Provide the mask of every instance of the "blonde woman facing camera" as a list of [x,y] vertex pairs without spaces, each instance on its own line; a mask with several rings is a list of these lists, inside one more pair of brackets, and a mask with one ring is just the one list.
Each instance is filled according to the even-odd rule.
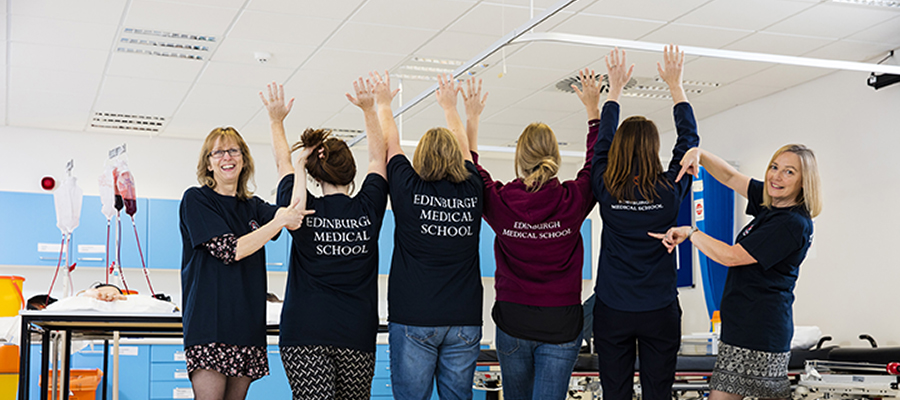
[[215,128],[207,137],[201,150],[196,173],[201,186],[189,188],[184,194],[180,206],[180,226],[183,245],[182,268],[183,320],[185,357],[195,399],[243,399],[251,382],[268,374],[265,310],[267,286],[264,245],[284,228],[295,229],[300,227],[305,212],[297,204],[284,208],[278,208],[253,195],[247,186],[255,168],[247,144],[234,128]]
[[487,95],[481,96],[481,82],[470,79],[464,94],[467,117],[467,133],[472,154],[484,184],[484,218],[496,233],[494,247],[496,266],[495,280],[496,298],[492,313],[496,327],[496,348],[503,376],[504,398],[508,400],[565,400],[572,370],[582,343],[583,313],[581,303],[583,258],[584,254],[581,225],[596,203],[591,190],[590,171],[594,145],[598,134],[600,88],[593,71],[585,70],[580,73],[582,89],[572,85],[587,109],[588,119],[585,160],[575,179],[562,182],[556,177],[561,160],[557,139],[552,129],[544,123],[531,123],[518,138],[514,162],[517,178],[505,184],[494,180],[486,169],[477,164],[477,134],[479,118]]
[[729,267],[721,302],[722,334],[717,360],[710,383],[712,400],[739,400],[744,397],[771,398],[789,398],[791,393],[787,370],[790,354],[790,344],[793,333],[792,305],[794,298],[793,291],[801,264],[812,241],[813,227],[812,219],[821,212],[822,204],[817,164],[813,151],[800,144],[790,144],[779,148],[771,158],[763,183],[744,175],[715,155],[697,148],[692,149],[684,156],[682,173],[697,173],[700,164],[716,179],[748,200],[746,212],[755,218],[738,233],[735,245],[729,245],[689,226],[670,228],[666,234],[650,233],[654,237],[660,239],[669,251],[685,240],[689,240],[701,251],[716,262]]

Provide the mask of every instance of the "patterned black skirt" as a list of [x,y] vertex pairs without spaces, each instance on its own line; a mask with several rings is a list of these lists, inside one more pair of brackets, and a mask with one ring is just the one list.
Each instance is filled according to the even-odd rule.
[[208,343],[199,345],[191,346],[185,349],[185,357],[189,374],[198,369],[206,369],[216,371],[228,377],[249,377],[255,381],[269,374],[266,346],[245,346],[216,343]]
[[782,399],[791,397],[790,384],[787,373],[790,356],[790,352],[776,353],[753,350],[726,344],[719,341],[719,351],[710,383],[710,389],[749,397],[766,398],[778,398]]

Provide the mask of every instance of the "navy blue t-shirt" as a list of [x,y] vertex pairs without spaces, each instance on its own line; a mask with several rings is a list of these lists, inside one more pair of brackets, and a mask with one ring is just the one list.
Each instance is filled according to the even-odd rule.
[[[280,325],[280,344],[284,346],[329,345],[374,353],[378,324],[377,275],[378,271],[378,240],[387,202],[388,186],[384,178],[372,172],[366,178],[359,193],[353,197],[338,193],[316,198],[307,192],[307,208],[316,212],[305,217],[301,229],[290,231],[293,241],[288,279]],[[295,175],[291,174],[283,178],[278,187],[278,205],[290,205]]]
[[389,161],[387,171],[395,223],[394,247],[388,289],[389,320],[399,324],[419,326],[473,326],[482,324],[483,289],[479,269],[479,247],[483,200],[483,183],[475,165],[467,160],[464,164],[470,176],[460,184],[444,180],[428,182],[421,179],[405,155],[398,154]]
[[799,268],[812,241],[813,223],[805,207],[799,206],[780,208],[762,206],[764,185],[762,181],[751,180],[747,190],[748,196],[747,214],[756,217],[737,235],[736,242],[758,261],[754,264],[729,268],[721,302],[722,332],[722,341],[731,345],[767,352],[789,352],[793,331],[792,305],[794,300],[793,290],[799,273]]
[[688,193],[691,180],[689,176],[676,183],[682,157],[690,149],[699,145],[697,127],[691,105],[686,102],[676,104],[673,110],[677,134],[677,138],[667,170],[662,173],[655,188],[659,197],[650,202],[645,201],[635,187],[635,201],[619,201],[609,193],[603,178],[608,162],[608,154],[619,120],[619,103],[609,101],[604,104],[600,121],[600,129],[592,163],[592,189],[598,201],[602,220],[601,243],[595,291],[597,298],[609,307],[620,311],[639,312],[662,309],[677,299],[677,274],[675,253],[668,253],[658,240],[649,236],[647,232],[666,232],[670,227],[675,226],[680,205]]
[[248,346],[266,346],[266,297],[267,289],[265,253],[263,249],[228,265],[210,254],[203,244],[213,238],[231,233],[238,239],[274,219],[277,208],[256,197],[245,200],[219,194],[207,186],[190,188],[184,193],[180,206],[180,227],[183,245],[182,270],[184,347],[214,342],[226,344]]

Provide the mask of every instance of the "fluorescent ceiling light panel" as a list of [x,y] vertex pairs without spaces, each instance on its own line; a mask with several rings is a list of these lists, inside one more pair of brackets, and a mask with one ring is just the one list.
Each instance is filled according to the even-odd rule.
[[[687,46],[678,46],[687,55],[738,60],[832,69],[895,74],[900,74],[900,66],[821,59],[727,50]],[[527,33],[512,41],[513,44],[536,42],[555,42],[627,49],[661,52],[664,48],[665,44],[569,34],[559,33]]]
[[835,3],[840,3],[860,5],[880,7],[887,7],[900,8],[900,1],[884,0],[830,0]]

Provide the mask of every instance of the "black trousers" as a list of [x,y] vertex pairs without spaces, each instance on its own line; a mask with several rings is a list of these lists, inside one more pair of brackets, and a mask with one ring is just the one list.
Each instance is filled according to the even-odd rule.
[[636,354],[639,359],[642,400],[668,400],[672,398],[671,388],[674,381],[677,356],[681,340],[681,308],[677,299],[669,305],[661,309],[643,312],[632,312],[615,310],[605,305],[600,299],[595,302],[593,321],[595,348],[598,354],[601,384],[604,400],[631,400],[633,396],[633,384]]

